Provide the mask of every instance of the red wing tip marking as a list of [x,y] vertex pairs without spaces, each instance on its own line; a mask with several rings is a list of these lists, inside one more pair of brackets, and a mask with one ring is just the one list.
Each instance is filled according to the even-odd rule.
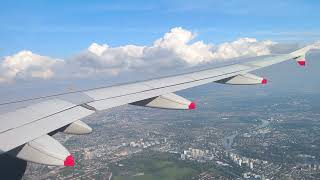
[[196,107],[196,103],[195,102],[191,102],[189,105],[189,109],[195,109]]
[[64,161],[64,166],[74,166],[74,160],[72,155],[69,155],[69,157],[68,155]]
[[301,66],[305,66],[306,63],[304,59],[300,60],[296,62]]
[[267,84],[267,79],[262,79],[261,84]]

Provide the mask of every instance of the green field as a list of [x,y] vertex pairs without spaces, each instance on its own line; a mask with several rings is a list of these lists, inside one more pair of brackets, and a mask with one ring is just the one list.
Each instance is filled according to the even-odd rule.
[[123,165],[122,167],[115,165],[111,167],[113,174],[113,180],[147,180],[151,179],[160,180],[167,179],[165,180],[188,179],[195,179],[199,173],[199,169],[190,167],[190,164],[186,164],[178,160],[176,156],[170,154],[162,153],[154,153],[150,152],[142,155],[137,155],[129,159],[119,162],[119,163]]
[[199,174],[203,172],[210,172],[212,176],[216,177],[222,177],[226,178],[233,179],[240,177],[243,172],[239,169],[235,168],[231,168],[217,166],[212,163],[200,163],[193,161],[185,161],[179,160],[179,155],[172,154],[168,153],[163,153],[152,151],[144,151],[143,153],[137,154],[130,158],[119,162],[110,166],[110,170],[112,171],[113,175],[113,180],[165,180],[179,180],[198,179]]

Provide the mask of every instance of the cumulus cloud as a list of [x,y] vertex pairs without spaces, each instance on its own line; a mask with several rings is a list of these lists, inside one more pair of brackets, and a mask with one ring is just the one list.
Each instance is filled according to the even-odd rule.
[[271,52],[270,48],[276,44],[275,42],[269,41],[262,41],[260,42],[253,38],[242,38],[230,43],[224,43],[216,47],[214,51],[214,59],[222,59],[222,60],[240,57],[252,57],[256,56],[269,55]]
[[96,43],[92,43],[86,51],[80,53],[69,59],[65,61],[67,67],[71,67],[71,69],[69,68],[69,72],[72,71],[72,74],[79,77],[86,76],[93,74],[95,75],[98,74],[113,75],[117,75],[122,72],[131,71],[135,69],[135,67],[142,67],[145,62],[146,64],[143,54],[144,47],[142,46],[129,45],[112,48],[105,44],[101,45]]
[[218,45],[202,42],[204,41],[195,41],[196,34],[180,27],[177,27],[172,29],[162,37],[154,41],[152,45],[148,46],[128,45],[116,47],[111,47],[106,44],[101,44],[93,43],[84,51],[79,53],[74,56],[63,61],[45,56],[41,56],[28,51],[22,51],[14,55],[5,57],[1,62],[0,77],[0,82],[10,81],[21,78],[39,78],[46,79],[54,77],[80,77],[100,74],[112,76],[118,75],[125,72],[143,71],[148,72],[155,72],[165,68],[170,68],[199,65],[218,61],[222,61],[240,57],[252,57],[256,56],[267,55],[271,53],[271,49],[276,43],[269,41],[259,41],[253,38],[241,38],[232,42],[228,42]]
[[101,45],[100,45],[96,43],[92,43],[91,46],[89,46],[88,50],[92,53],[97,55],[98,56],[102,56],[100,55],[108,49],[108,45],[105,44]]
[[35,78],[46,79],[52,78],[54,76],[54,72],[52,68],[59,60],[44,56],[42,56],[35,54],[30,51],[23,50],[16,54],[11,56],[4,57],[4,58],[1,63],[0,68],[0,82],[10,82],[15,79]]
[[146,49],[149,50],[156,49],[156,51],[160,51],[164,49],[169,50],[173,56],[178,59],[190,65],[212,62],[218,60],[225,60],[233,58],[247,56],[245,57],[253,56],[257,56],[266,55],[270,54],[270,47],[274,45],[275,43],[271,41],[260,41],[260,42],[253,38],[241,38],[233,42],[224,43],[220,45],[207,44],[202,41],[198,41],[190,43],[196,36],[195,34],[187,30],[177,27],[179,28],[174,28],[169,32],[164,35],[164,37],[159,39],[154,42],[153,46]]
[[194,41],[197,34],[179,27],[172,29],[161,38],[155,40],[151,46],[143,46],[129,45],[117,47],[110,47],[105,44],[100,45],[95,43],[89,46],[88,50],[78,55],[72,59],[72,64],[78,64],[78,68],[88,71],[85,74],[91,73],[92,67],[97,72],[104,72],[112,74],[118,74],[125,71],[143,70],[148,71],[156,71],[165,68],[171,68],[177,66],[190,66],[218,61],[226,60],[239,57],[248,57],[266,55],[270,54],[270,48],[276,44],[271,41],[258,41],[253,38],[241,38],[235,41],[221,44],[219,45],[207,44],[202,41]]

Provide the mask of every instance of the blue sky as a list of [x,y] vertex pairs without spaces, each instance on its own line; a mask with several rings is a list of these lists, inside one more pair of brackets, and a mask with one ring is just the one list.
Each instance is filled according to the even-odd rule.
[[129,1],[81,1],[77,0],[59,1],[34,0],[22,1],[5,1],[0,1],[0,57],[13,54],[23,49],[27,49],[37,53],[60,58],[68,57],[88,47],[92,42],[105,43],[112,46],[116,46],[128,44],[148,45],[174,27],[182,27],[198,33],[197,38],[206,42],[217,43],[234,40],[241,37],[252,37],[262,40],[268,39],[280,42],[311,42],[320,39],[320,1],[314,0],[303,1],[297,0],[283,1],[272,0],[266,1],[242,0],[236,1],[232,0],[226,1],[189,1],[185,0],[177,1],[149,1],[145,0]]
[[[206,61],[214,62],[220,58],[213,55],[230,53],[228,58],[264,55],[270,54],[269,50],[273,47],[269,42],[287,43],[284,47],[293,50],[297,46],[291,46],[295,43],[304,44],[320,40],[320,0],[303,1],[299,0],[270,0],[266,1],[248,0],[191,1],[185,0],[172,1],[174,0],[154,1],[149,0],[105,1],[92,0],[88,1],[72,0],[59,1],[37,0],[27,0],[23,1],[3,0],[0,4],[0,88],[0,99],[10,99],[14,96],[28,97],[57,92],[65,91],[71,87],[82,89],[98,86],[108,83],[108,85],[140,79],[150,78],[154,74],[158,75],[176,72],[176,67],[184,67],[180,70],[188,69],[193,62],[206,66]],[[287,92],[292,91],[319,92],[319,83],[314,83],[319,71],[320,63],[319,52],[315,55],[308,55],[307,59],[311,61],[305,69],[298,68],[294,62],[289,62],[283,65],[261,71],[258,75],[270,78],[270,84],[262,89],[266,92],[272,90]],[[97,56],[85,50],[94,42],[99,43],[95,46],[101,49],[105,48],[102,44],[107,44],[113,48],[107,48],[103,50],[104,54]],[[211,43],[216,44],[227,52],[219,52],[211,48]],[[127,48],[119,47],[131,44],[139,45]],[[162,41],[157,45],[152,44],[160,37]],[[170,38],[165,39],[165,33],[170,34]],[[241,39],[236,39],[247,37],[258,39]],[[195,40],[190,36],[197,34]],[[85,76],[79,77],[76,72]],[[116,75],[109,75],[117,71]],[[255,90],[261,90],[259,86]]]

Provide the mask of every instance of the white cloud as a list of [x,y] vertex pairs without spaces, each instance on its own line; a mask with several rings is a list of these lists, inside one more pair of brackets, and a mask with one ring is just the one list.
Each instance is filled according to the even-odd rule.
[[105,44],[101,45],[100,45],[96,43],[92,43],[89,47],[88,50],[92,53],[98,55],[96,56],[101,56],[102,53],[108,49],[108,45]]
[[156,40],[152,46],[146,49],[154,53],[158,51],[159,52],[166,50],[170,52],[170,55],[175,56],[172,58],[178,59],[188,64],[196,64],[206,62],[213,60],[213,53],[212,51],[213,45],[209,44],[205,44],[204,42],[200,41],[195,42],[191,44],[189,44],[196,36],[195,34],[180,27],[172,28],[170,32],[166,33],[163,38]]
[[256,56],[269,55],[271,52],[270,48],[276,44],[277,43],[275,43],[271,41],[262,41],[260,42],[253,38],[242,38],[230,43],[224,43],[216,47],[214,51],[213,50],[214,56],[213,60],[214,59],[219,59],[223,60],[228,59],[240,57],[252,57]]
[[233,42],[228,43],[224,43],[220,45],[207,44],[202,41],[193,41],[197,35],[180,27],[177,27],[172,29],[161,38],[157,40],[150,46],[143,46],[129,45],[112,48],[105,44],[101,45],[94,43],[88,48],[88,52],[83,53],[75,59],[77,61],[82,62],[82,66],[98,68],[99,70],[104,69],[116,68],[118,72],[143,68],[147,70],[157,69],[167,67],[173,67],[177,65],[187,65],[187,66],[213,62],[219,60],[226,60],[239,57],[248,57],[266,55],[270,54],[270,48],[276,44],[271,41],[258,41],[253,38],[241,38]]
[[54,74],[52,67],[59,61],[57,59],[53,59],[49,57],[43,56],[38,55],[31,52],[32,51],[27,51],[23,50],[16,54],[11,56],[4,57],[0,65],[0,82],[10,82],[14,80],[14,79],[23,78],[21,79],[28,78],[37,78],[46,79],[51,78],[55,75]]
[[44,56],[37,55],[29,51],[22,51],[14,55],[5,57],[1,63],[0,75],[0,82],[7,82],[16,79],[39,78],[46,79],[54,77],[64,78],[67,77],[80,77],[101,74],[108,76],[114,76],[126,72],[144,71],[145,72],[156,72],[165,68],[174,68],[178,66],[190,66],[226,60],[239,57],[250,57],[270,54],[271,48],[276,44],[271,41],[259,41],[253,38],[241,38],[235,41],[225,43],[218,45],[209,44],[202,41],[195,41],[196,34],[180,27],[173,28],[162,37],[154,41],[152,45],[148,46],[128,45],[116,47],[110,47],[106,44],[100,45],[96,43],[92,43],[86,51],[78,53],[74,56],[63,61]]

